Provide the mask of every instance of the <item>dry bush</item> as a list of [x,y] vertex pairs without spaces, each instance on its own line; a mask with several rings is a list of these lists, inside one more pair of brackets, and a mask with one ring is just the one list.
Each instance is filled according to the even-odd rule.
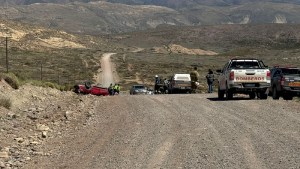
[[1,74],[0,77],[1,78],[5,80],[12,88],[17,89],[19,88],[20,84],[18,78],[14,75],[16,74],[10,73],[4,73],[6,74]]
[[6,109],[10,109],[12,104],[11,100],[3,96],[0,96],[0,105],[1,107],[5,107]]

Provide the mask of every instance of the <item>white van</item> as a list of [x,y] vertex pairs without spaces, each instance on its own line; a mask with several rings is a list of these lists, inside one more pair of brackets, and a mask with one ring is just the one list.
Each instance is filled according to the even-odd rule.
[[175,74],[171,77],[168,89],[169,94],[170,93],[191,93],[192,90],[191,85],[191,79],[190,74]]

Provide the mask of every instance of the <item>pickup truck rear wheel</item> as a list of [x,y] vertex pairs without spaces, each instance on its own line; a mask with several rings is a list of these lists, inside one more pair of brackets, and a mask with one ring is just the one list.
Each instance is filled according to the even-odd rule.
[[226,87],[226,99],[229,100],[233,99],[233,92],[229,89]]
[[250,99],[254,99],[256,96],[255,92],[253,92],[249,93],[249,95]]
[[286,94],[283,94],[283,99],[286,100],[292,100],[293,98],[293,96],[288,93],[284,93]]
[[220,87],[218,87],[218,99],[224,99],[225,90],[224,92],[224,90],[220,90]]
[[276,87],[273,87],[272,92],[272,97],[274,100],[278,100],[279,99],[279,95],[277,89],[276,91]]
[[263,100],[267,99],[268,98],[268,94],[267,94],[263,91],[262,91],[258,93],[260,99]]

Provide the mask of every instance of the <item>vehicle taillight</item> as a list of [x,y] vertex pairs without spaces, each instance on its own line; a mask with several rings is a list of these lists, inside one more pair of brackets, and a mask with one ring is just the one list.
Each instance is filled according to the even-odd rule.
[[234,80],[234,71],[231,71],[229,76],[229,80]]
[[271,79],[271,75],[270,71],[267,71],[267,75],[266,73],[267,77],[267,80],[270,80]]
[[281,83],[280,82],[281,86],[284,86],[285,80],[284,76],[283,78],[282,76],[280,81]]

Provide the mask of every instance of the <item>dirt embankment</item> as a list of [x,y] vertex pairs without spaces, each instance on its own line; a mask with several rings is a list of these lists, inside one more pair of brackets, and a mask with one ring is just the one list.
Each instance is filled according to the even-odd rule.
[[52,152],[45,152],[45,147],[47,147],[47,142],[54,138],[64,137],[63,131],[73,131],[84,126],[87,119],[93,116],[95,100],[93,96],[79,96],[72,92],[62,92],[56,89],[37,87],[29,85],[22,86],[17,90],[12,89],[11,87],[4,82],[0,82],[0,92],[2,101],[11,101],[11,108],[7,109],[0,106],[0,168],[8,169],[11,168],[20,168],[33,159],[39,156],[50,156]]

